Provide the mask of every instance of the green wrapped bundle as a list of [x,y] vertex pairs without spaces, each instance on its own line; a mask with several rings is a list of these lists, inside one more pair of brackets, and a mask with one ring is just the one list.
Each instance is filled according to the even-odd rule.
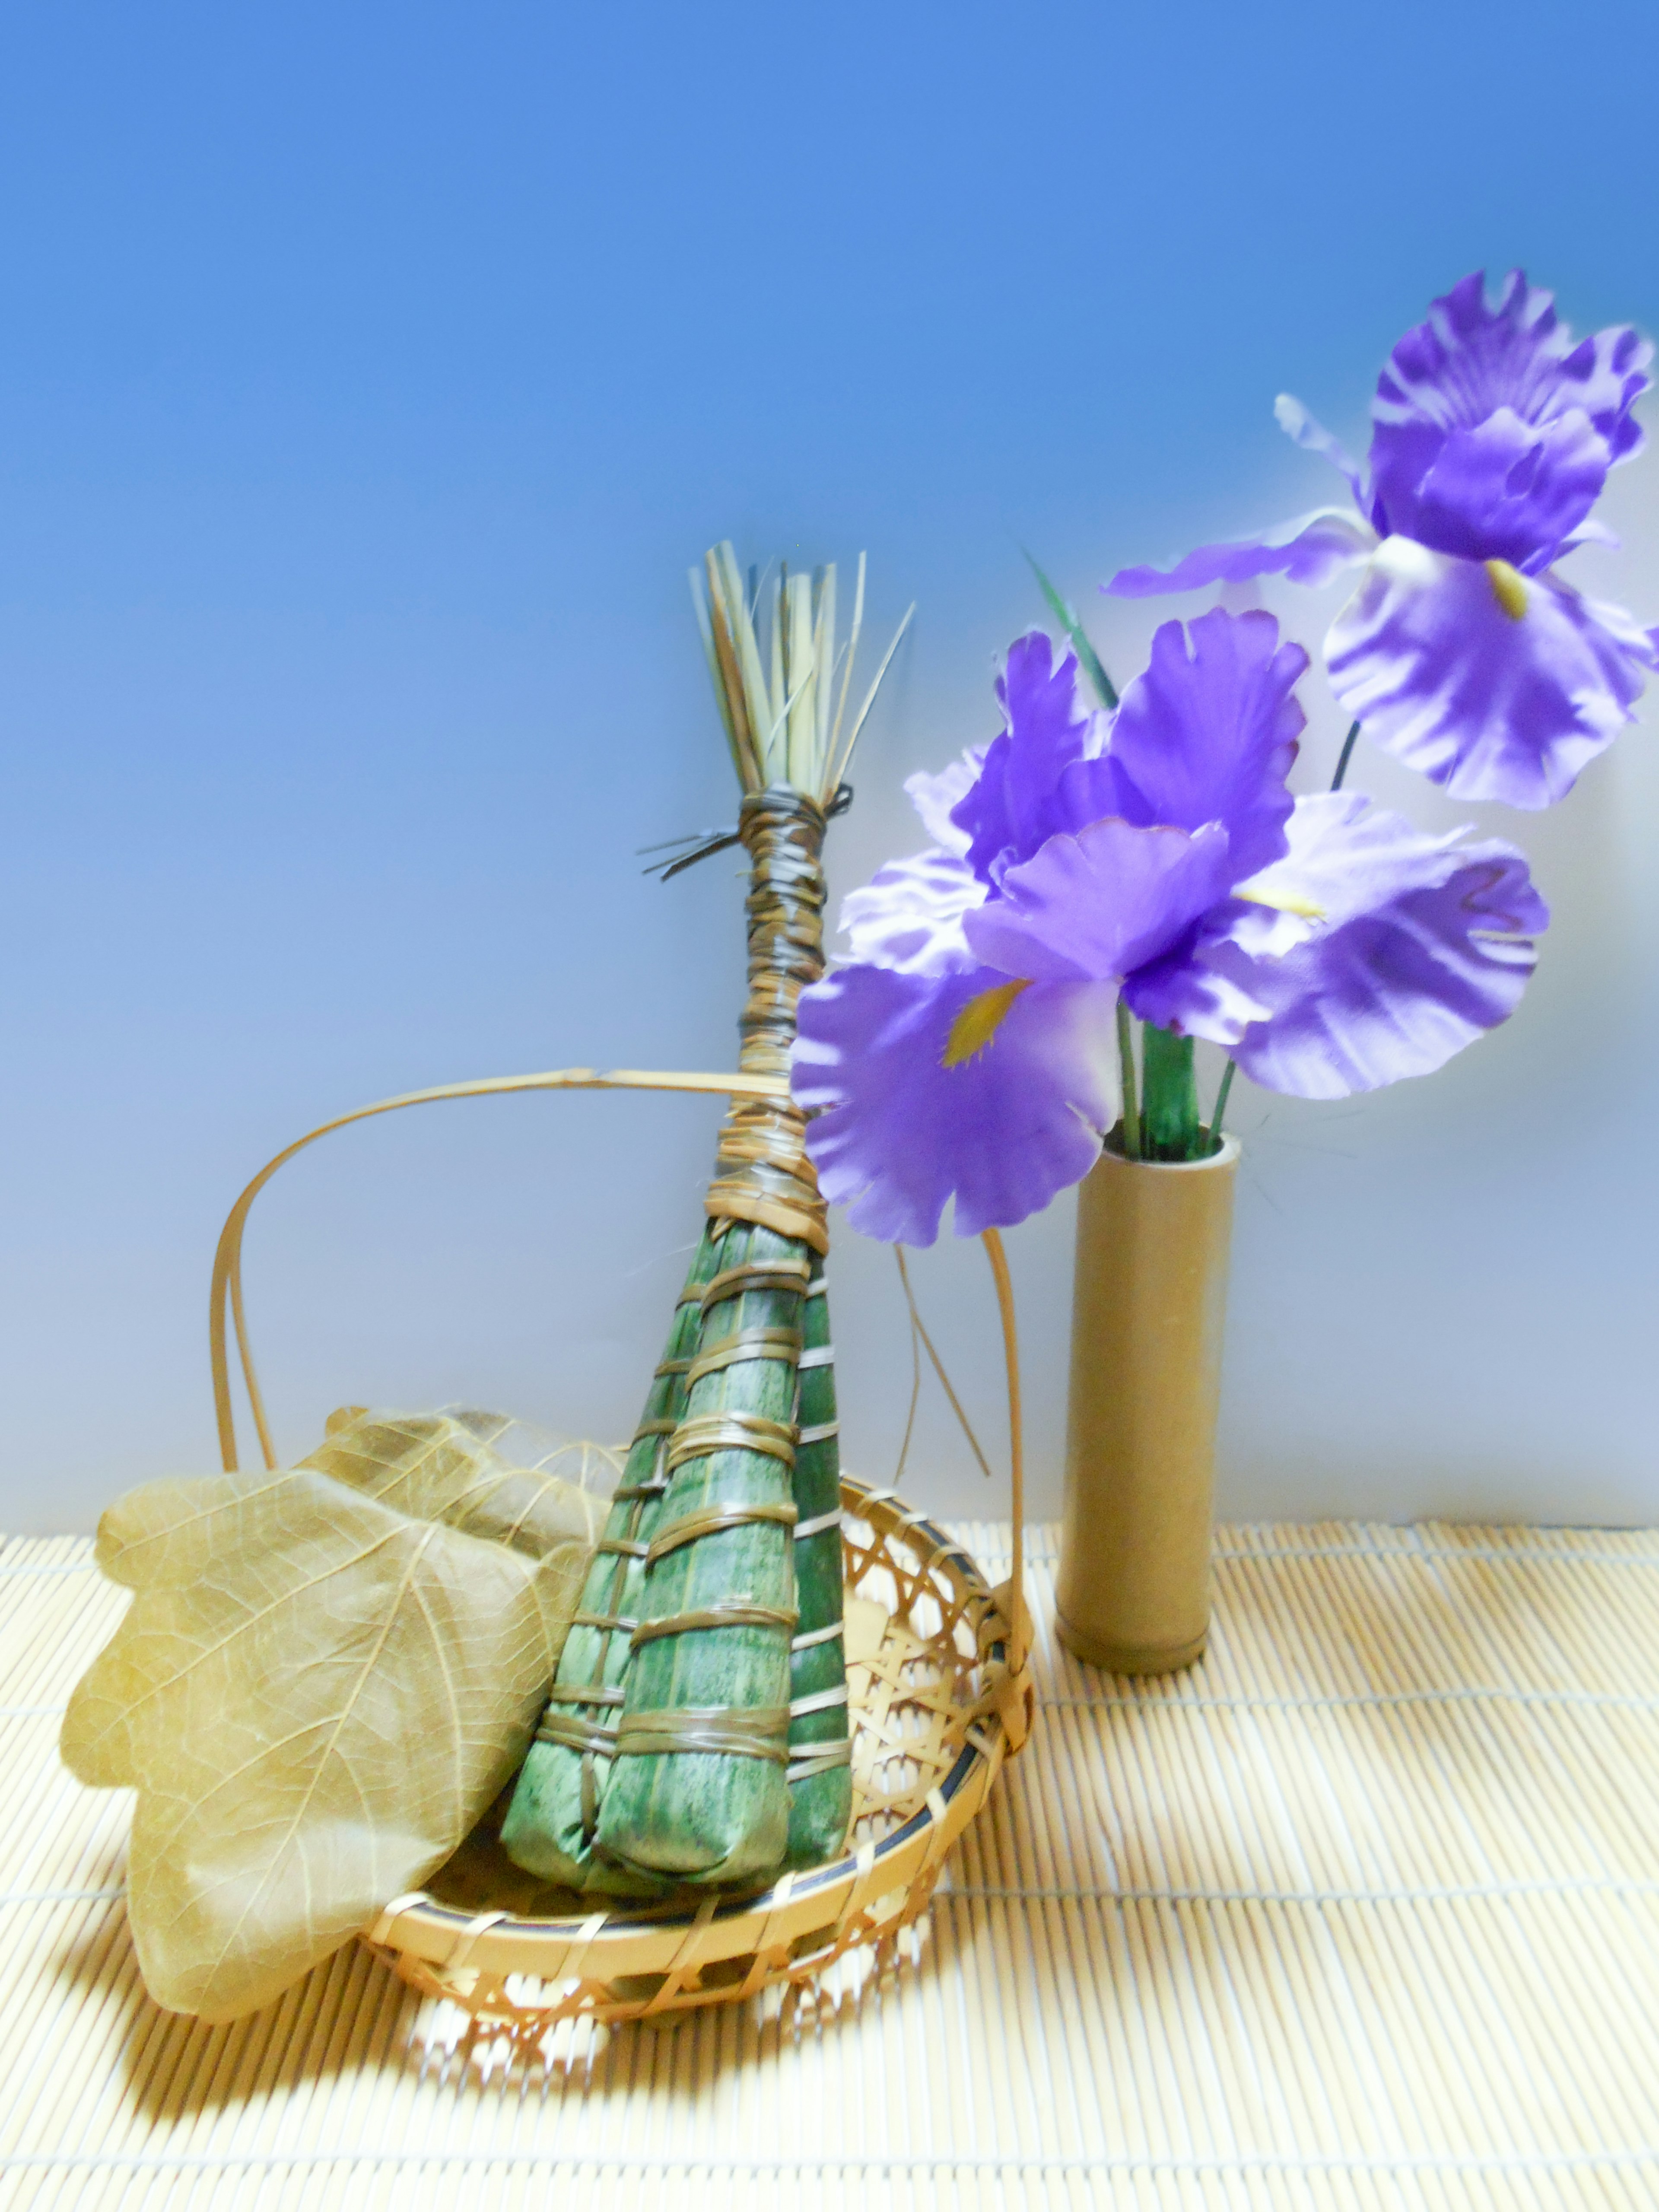
[[534,1873],[580,1888],[645,1896],[687,1883],[754,1884],[784,1863],[816,1863],[840,1848],[850,1814],[834,1388],[823,1270],[827,1222],[787,1082],[799,990],[823,971],[822,840],[850,751],[890,660],[890,649],[844,744],[839,734],[862,609],[864,566],[836,706],[835,570],[777,580],[768,674],[730,546],[708,556],[708,600],[694,574],[709,666],[744,796],[736,830],[700,842],[667,871],[740,841],[752,859],[748,908],[749,997],[741,1022],[743,1071],[776,1087],[734,1103],[722,1130],[704,1237],[534,1746],[501,1834],[511,1856]]
[[838,1432],[827,1286],[821,1258],[815,1254],[804,1310],[804,1347],[798,1367],[798,1431],[793,1472],[795,1562],[798,1618],[791,1648],[789,1751],[789,1820],[786,1863],[793,1867],[820,1863],[835,1854],[846,1835],[851,1814],[851,1778],[847,1759],[848,1717],[842,1632],[843,1596]]
[[642,1605],[611,1776],[599,1823],[602,1853],[648,1876],[721,1884],[755,1881],[781,1863],[787,1842],[790,1645],[796,1625],[793,1527],[794,1405],[808,1261],[799,1240],[735,1222],[721,1241],[721,1268],[704,1291],[704,1322],[689,1378],[687,1412],[670,1445],[671,1482],[647,1557]]
[[686,1402],[686,1373],[696,1347],[703,1285],[719,1267],[719,1243],[713,1223],[704,1234],[674,1312],[665,1356],[656,1369],[641,1420],[586,1577],[545,1712],[522,1769],[502,1830],[502,1845],[517,1863],[545,1880],[578,1889],[615,1889],[635,1895],[651,1886],[622,1875],[592,1855],[601,1797],[608,1774],[644,1577],[644,1557],[668,1490],[667,1449]]

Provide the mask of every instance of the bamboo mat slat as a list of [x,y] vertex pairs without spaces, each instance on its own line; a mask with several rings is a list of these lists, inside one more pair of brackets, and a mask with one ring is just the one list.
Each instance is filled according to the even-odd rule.
[[[69,1688],[121,1610],[80,1538],[0,1541],[0,2203],[104,2212],[446,2212],[569,2204],[629,2212],[795,2212],[1121,2206],[1136,2212],[1538,2212],[1659,2203],[1659,1532],[1331,1524],[1223,1529],[1211,1650],[1188,1674],[1137,1685],[1081,1668],[1053,1638],[1053,1532],[1033,1531],[1038,1715],[1033,1738],[949,1863],[931,1915],[891,1960],[834,1992],[687,2015],[672,2030],[566,2024],[528,2057],[412,1993],[355,1945],[255,2019],[210,2029],[155,2008],[137,1979],[122,1905],[125,1797],[81,1790],[58,1766],[55,1738]],[[994,1580],[1006,1571],[1006,1527],[961,1530]]]

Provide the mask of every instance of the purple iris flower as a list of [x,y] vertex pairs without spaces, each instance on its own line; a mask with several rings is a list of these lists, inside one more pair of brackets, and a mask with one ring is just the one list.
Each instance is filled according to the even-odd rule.
[[960,1235],[1022,1220],[1089,1170],[1120,1111],[1116,1004],[1163,1027],[1220,1043],[1265,1087],[1310,1097],[1336,1097],[1431,1071],[1513,1011],[1535,960],[1529,937],[1548,921],[1520,854],[1508,844],[1425,836],[1354,793],[1293,800],[1285,785],[1304,720],[1293,688],[1308,660],[1267,614],[1216,611],[1158,629],[1148,667],[1110,716],[1079,704],[1077,662],[1036,631],[1016,641],[1000,688],[1006,726],[988,749],[907,787],[936,846],[884,867],[842,907],[854,960],[802,994],[793,1079],[822,1188],[861,1231],[886,1241],[931,1244],[950,1199]]
[[1282,395],[1275,414],[1295,441],[1333,461],[1351,484],[1356,507],[1322,509],[1247,541],[1201,547],[1165,574],[1146,567],[1121,570],[1104,588],[1121,596],[1146,597],[1274,573],[1315,586],[1358,565],[1359,585],[1328,632],[1325,658],[1335,696],[1379,744],[1458,797],[1537,809],[1558,800],[1625,724],[1659,658],[1659,630],[1645,631],[1621,609],[1587,599],[1553,570],[1556,562],[1585,541],[1616,542],[1590,514],[1612,466],[1638,452],[1644,436],[1631,408],[1646,386],[1653,348],[1625,325],[1575,342],[1545,293],[1516,270],[1492,304],[1480,272],[1462,280],[1395,349],[1376,388],[1368,478],[1296,400]]

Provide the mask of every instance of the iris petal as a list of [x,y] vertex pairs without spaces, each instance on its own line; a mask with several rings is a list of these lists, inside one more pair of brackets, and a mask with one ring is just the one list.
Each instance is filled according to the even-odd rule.
[[1017,996],[984,1049],[952,1068],[941,1065],[953,1025],[969,1001],[1008,980],[986,968],[933,978],[862,967],[842,970],[803,993],[792,1073],[795,1097],[811,1115],[806,1141],[825,1197],[848,1206],[852,1227],[884,1241],[932,1244],[946,1204],[955,1198],[954,1229],[963,1236],[1022,1221],[1089,1171],[1119,1110],[1114,989],[1100,984],[1037,984]]
[[1115,981],[1171,948],[1204,913],[1226,895],[1232,879],[1227,836],[1213,823],[1193,836],[1171,828],[1145,828],[1111,817],[1048,841],[1039,854],[1004,878],[1003,896],[973,911],[963,921],[969,942],[979,957],[1008,975],[1057,981],[1079,978]]
[[888,969],[922,974],[942,974],[974,963],[962,929],[963,915],[986,897],[986,887],[957,854],[933,849],[885,864],[868,884],[847,895],[840,912],[840,928],[848,939],[852,958]]
[[1366,558],[1376,544],[1375,534],[1358,516],[1345,509],[1320,509],[1248,539],[1213,544],[1197,549],[1165,572],[1144,565],[1118,571],[1103,588],[1110,595],[1139,599],[1201,588],[1218,582],[1242,580],[1280,573],[1292,582],[1322,586],[1347,567]]
[[1122,996],[1133,1014],[1179,1035],[1204,1038],[1231,1050],[1251,1024],[1263,1018],[1270,1009],[1254,987],[1255,969],[1231,956],[1226,926],[1231,907],[1215,911],[1167,954],[1140,967],[1126,982]]
[[1329,461],[1348,482],[1357,505],[1363,508],[1367,503],[1360,470],[1339,440],[1328,431],[1295,396],[1281,392],[1274,401],[1274,416],[1280,428],[1297,445]]
[[1504,406],[1477,425],[1445,434],[1409,500],[1395,496],[1387,501],[1389,517],[1398,530],[1437,550],[1477,560],[1500,558],[1529,571],[1548,565],[1581,528],[1604,486],[1610,458],[1607,446],[1582,410],[1575,409],[1535,429]]
[[1055,831],[1076,826],[1061,811],[1058,799],[1064,773],[1099,752],[1104,734],[1104,719],[1081,706],[1078,692],[1079,662],[1072,653],[1059,654],[1047,634],[1033,629],[1012,645],[998,689],[1007,726],[987,750],[978,778],[952,811],[951,821],[971,840],[966,848],[969,864],[985,881],[994,884],[1004,867],[1030,856]]
[[903,787],[933,844],[945,853],[966,855],[970,836],[952,820],[952,812],[973,787],[982,770],[985,747],[972,748],[935,775],[920,770],[908,778]]
[[1577,343],[1555,316],[1551,294],[1528,284],[1519,270],[1510,272],[1495,303],[1486,301],[1484,275],[1477,272],[1432,304],[1427,319],[1401,337],[1381,375],[1374,401],[1370,473],[1373,520],[1380,534],[1407,535],[1435,549],[1469,558],[1500,557],[1535,570],[1556,559],[1600,494],[1608,466],[1637,451],[1642,434],[1630,410],[1645,386],[1651,349],[1627,327],[1609,329]]
[[1263,1087],[1310,1097],[1334,1097],[1431,1072],[1513,1011],[1536,962],[1533,939],[1549,922],[1520,851],[1500,840],[1466,844],[1462,831],[1435,838],[1354,793],[1298,800],[1287,858],[1259,881],[1327,908],[1322,927],[1255,908],[1240,916],[1229,944],[1212,948],[1211,958],[1261,1000],[1263,1012],[1233,1048],[1240,1066]]
[[1386,750],[1459,798],[1538,809],[1563,798],[1586,764],[1622,729],[1658,659],[1651,637],[1620,609],[1588,601],[1553,574],[1529,578],[1521,617],[1501,599],[1484,565],[1431,550],[1405,538],[1392,538],[1379,549],[1358,591],[1333,623],[1326,641],[1327,666],[1336,698]]
[[1128,687],[1112,726],[1109,751],[1121,782],[1120,808],[1132,821],[1194,830],[1218,821],[1229,832],[1235,882],[1266,866],[1285,850],[1284,826],[1293,804],[1285,785],[1306,719],[1292,690],[1309,665],[1301,646],[1279,641],[1277,622],[1265,611],[1234,616],[1216,609],[1187,625],[1167,623],[1155,635],[1148,669]]

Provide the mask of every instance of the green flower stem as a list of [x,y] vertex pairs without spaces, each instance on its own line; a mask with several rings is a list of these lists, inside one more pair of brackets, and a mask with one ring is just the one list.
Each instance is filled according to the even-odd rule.
[[1135,1066],[1131,1017],[1121,995],[1116,1005],[1117,1036],[1121,1065],[1123,1142],[1126,1157],[1134,1160],[1142,1157],[1140,1118],[1137,1104]]
[[1360,723],[1356,719],[1347,732],[1330,788],[1333,793],[1341,790],[1360,729]]
[[1232,1082],[1237,1071],[1237,1062],[1230,1057],[1226,1064],[1220,1079],[1209,1127],[1209,1133],[1212,1146],[1218,1146],[1225,1109]]
[[1167,1161],[1188,1161],[1204,1157],[1210,1147],[1200,1115],[1196,1083],[1194,1041],[1146,1022],[1142,1033],[1143,1093],[1142,1158]]

